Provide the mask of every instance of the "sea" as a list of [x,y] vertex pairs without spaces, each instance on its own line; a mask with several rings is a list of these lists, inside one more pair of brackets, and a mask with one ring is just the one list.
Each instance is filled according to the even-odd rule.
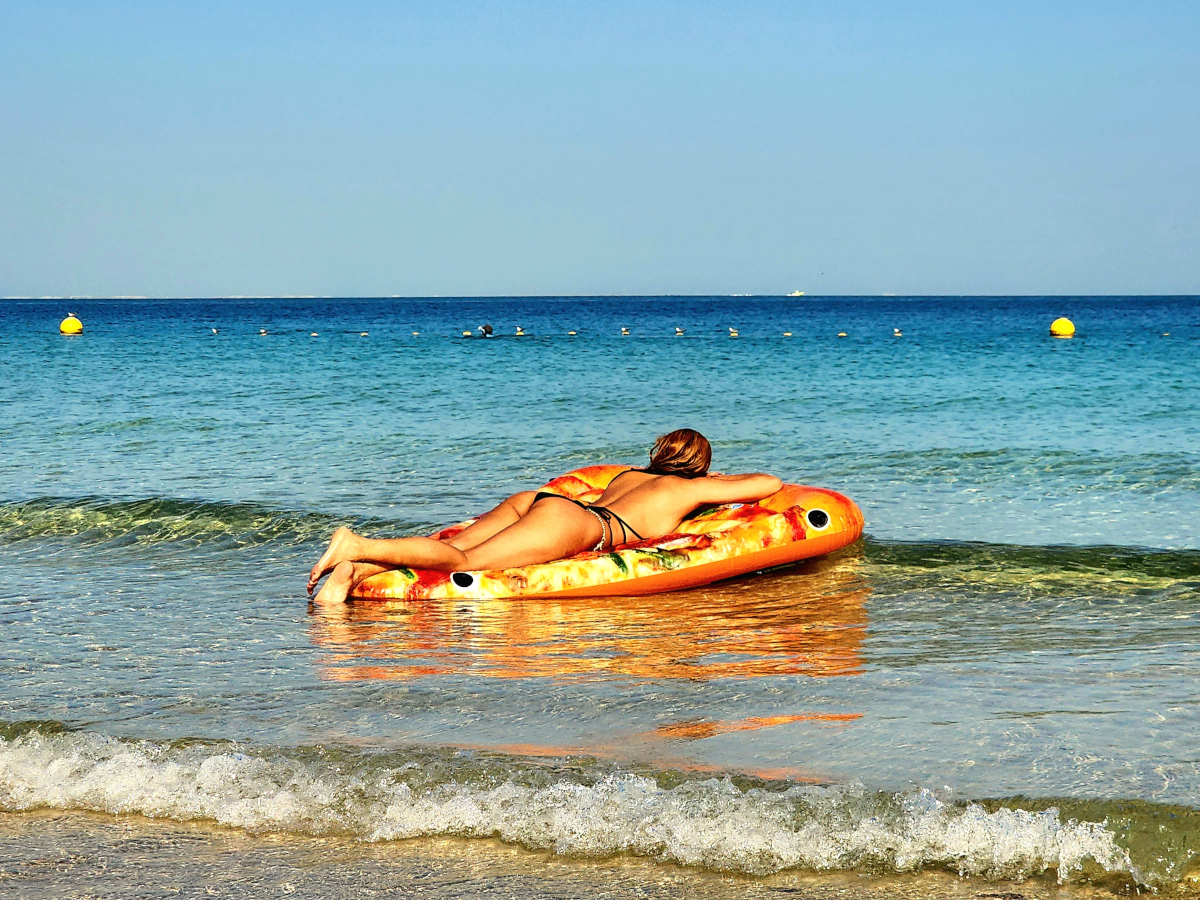
[[[584,897],[1023,898],[1200,893],[1200,297],[626,297],[0,300],[0,895],[16,897]],[[304,580],[333,529],[344,523],[374,537],[429,533],[568,470],[597,463],[643,464],[655,436],[682,426],[709,436],[718,472],[764,471],[849,494],[867,517],[862,541],[818,561],[704,588],[652,597],[309,605]],[[1070,317],[1075,337],[1051,338],[1050,321]],[[57,333],[68,311],[84,322],[81,336]]]

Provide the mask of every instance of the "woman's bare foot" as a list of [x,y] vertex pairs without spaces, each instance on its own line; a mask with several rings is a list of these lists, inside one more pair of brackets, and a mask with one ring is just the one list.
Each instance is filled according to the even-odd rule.
[[307,592],[311,595],[320,579],[328,572],[342,562],[353,559],[353,547],[359,536],[347,527],[339,527],[332,535],[327,549],[310,571],[307,587]]
[[335,565],[332,572],[321,589],[314,598],[315,603],[323,605],[337,605],[345,602],[355,582],[356,565],[353,561],[343,560]]

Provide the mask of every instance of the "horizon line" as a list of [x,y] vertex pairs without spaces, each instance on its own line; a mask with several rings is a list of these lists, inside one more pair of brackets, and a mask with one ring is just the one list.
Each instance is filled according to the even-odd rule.
[[656,293],[566,294],[404,294],[383,295],[352,294],[306,295],[287,294],[191,295],[8,295],[0,297],[0,301],[53,301],[58,302],[108,300],[153,301],[216,300],[381,300],[387,299],[416,300],[428,299],[449,300],[522,299],[577,299],[581,300],[619,298],[636,299],[688,298],[695,299],[836,299],[840,298],[895,299],[1011,298],[1016,299],[1053,298],[1139,298],[1200,297],[1200,293],[1069,293],[1063,294],[1043,293],[970,293],[950,294],[892,293],[823,293],[819,294],[767,293]]

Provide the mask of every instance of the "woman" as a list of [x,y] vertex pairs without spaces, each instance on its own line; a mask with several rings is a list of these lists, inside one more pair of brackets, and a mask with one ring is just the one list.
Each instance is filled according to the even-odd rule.
[[388,569],[406,566],[446,571],[483,570],[531,565],[569,557],[585,550],[603,551],[634,541],[659,537],[673,532],[687,515],[702,506],[760,500],[781,489],[782,480],[767,474],[707,475],[712,453],[709,442],[695,430],[680,429],[658,438],[652,449],[649,468],[628,470],[615,477],[598,501],[588,505],[553,494],[528,491],[516,493],[453,537],[442,541],[424,537],[367,539],[344,527],[334,532],[328,548],[310,572],[308,587],[310,594],[324,574],[332,573],[315,599],[322,603],[342,603],[360,580]]

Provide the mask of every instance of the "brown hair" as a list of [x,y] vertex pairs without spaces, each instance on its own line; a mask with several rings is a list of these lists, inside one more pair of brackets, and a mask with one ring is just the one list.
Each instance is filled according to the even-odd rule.
[[703,476],[708,470],[711,460],[711,447],[709,441],[695,430],[683,428],[658,437],[652,449],[649,471],[656,474],[681,476],[687,478]]

